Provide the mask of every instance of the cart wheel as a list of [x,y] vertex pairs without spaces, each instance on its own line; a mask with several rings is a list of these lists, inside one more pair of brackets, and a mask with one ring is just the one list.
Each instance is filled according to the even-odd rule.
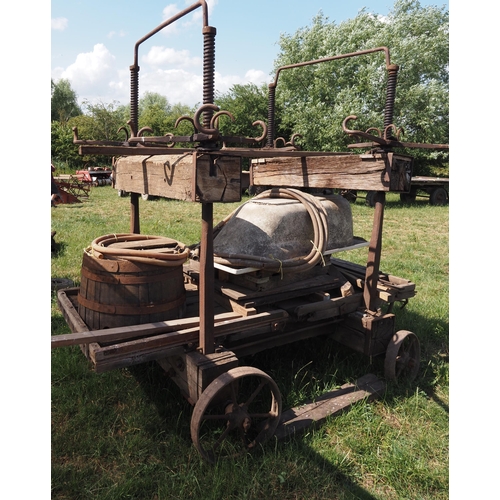
[[145,193],[144,192],[141,196],[144,201],[147,201],[149,198],[149,194]]
[[357,190],[351,190],[345,189],[347,190],[340,190],[340,192],[339,194],[344,198],[351,203],[355,203],[357,198]]
[[445,205],[448,201],[448,195],[447,191],[443,188],[436,188],[431,192],[430,197],[430,204],[433,205]]
[[251,367],[237,367],[226,372],[218,377],[203,391],[194,408],[191,421],[191,435],[194,445],[205,460],[215,464],[217,459],[235,457],[251,450],[268,440],[274,433],[280,421],[282,405],[281,395],[277,386],[273,379],[261,370]]
[[374,207],[375,205],[375,199],[376,191],[368,191],[366,195],[365,203],[367,206]]
[[126,197],[128,193],[126,191],[122,190],[118,190],[118,196],[121,197]]
[[420,346],[418,338],[414,333],[404,330],[399,330],[392,338],[387,347],[384,366],[385,378],[395,382],[404,379],[410,382],[414,380],[418,372],[420,363]]

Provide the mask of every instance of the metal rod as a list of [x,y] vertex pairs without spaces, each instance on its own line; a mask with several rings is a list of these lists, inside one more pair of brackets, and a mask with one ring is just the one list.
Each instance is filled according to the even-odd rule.
[[130,225],[130,232],[136,234],[140,234],[140,230],[139,207],[139,193],[130,193],[130,206],[131,210]]
[[215,349],[214,342],[214,271],[213,248],[213,203],[202,203],[202,220],[200,250],[200,279],[199,286],[200,308],[200,329],[199,346],[204,354],[209,354],[213,353]]
[[375,205],[374,220],[371,237],[369,245],[369,251],[365,277],[365,283],[363,295],[365,306],[368,311],[375,312],[378,308],[380,301],[378,294],[377,285],[379,277],[381,253],[382,247],[382,237],[385,197],[385,192],[379,191],[375,193]]
[[361,51],[322,58],[283,66],[278,68],[273,82],[268,85],[269,96],[268,99],[268,133],[267,146],[272,147],[274,138],[275,118],[275,90],[277,85],[280,72],[284,70],[312,65],[335,60],[359,56],[381,51],[384,52],[385,56],[386,67],[389,71],[395,67],[397,72],[397,66],[390,63],[390,56],[389,49],[384,46],[371,49]]
[[[134,47],[134,61],[132,66],[130,66],[131,81],[130,88],[130,125],[132,138],[137,135],[138,127],[138,111],[139,89],[139,74],[140,68],[138,64],[138,56],[139,46],[144,42],[164,28],[193,11],[201,6],[203,10],[203,29],[205,34],[208,23],[208,8],[205,0],[200,0],[187,8],[181,11],[164,22],[137,41]],[[131,193],[131,216],[130,225],[132,233],[140,234],[139,211],[139,195],[136,193]],[[212,96],[213,94],[213,82],[212,84]]]
[[131,124],[132,134],[135,135],[138,129],[138,75],[140,69],[138,63],[138,54],[139,46],[145,41],[164,28],[201,6],[203,10],[203,28],[207,27],[208,23],[208,8],[205,0],[200,0],[189,7],[178,13],[161,24],[156,28],[137,41],[134,47],[134,61],[132,66],[130,66],[131,78]]

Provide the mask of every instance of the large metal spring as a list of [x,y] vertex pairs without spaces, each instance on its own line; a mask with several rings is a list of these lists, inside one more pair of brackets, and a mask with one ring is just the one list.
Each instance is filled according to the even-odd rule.
[[268,123],[267,138],[267,142],[266,147],[272,147],[275,134],[275,103],[276,85],[269,85],[268,98]]
[[139,72],[139,66],[131,66],[130,69],[131,74],[130,97],[130,122],[132,137],[136,136],[137,131],[138,127],[138,96],[139,92],[138,88]]
[[388,66],[388,76],[386,98],[386,102],[384,116],[384,127],[387,127],[393,123],[394,106],[395,100],[397,79],[397,75],[399,67],[396,65],[392,64]]
[[[216,27],[207,26],[203,28],[204,43],[203,60],[203,104],[213,104],[214,98],[214,82],[215,60],[215,43]],[[213,109],[206,109],[203,114],[203,124],[205,128],[209,128],[213,113]]]

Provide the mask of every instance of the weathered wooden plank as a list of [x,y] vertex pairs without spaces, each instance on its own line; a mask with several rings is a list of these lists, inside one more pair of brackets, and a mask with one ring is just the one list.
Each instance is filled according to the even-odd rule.
[[235,301],[222,296],[216,293],[214,296],[215,301],[226,309],[228,310],[232,310],[242,316],[248,316],[256,314],[257,310],[253,307],[249,306],[246,304],[241,304]]
[[[142,338],[102,347],[95,355],[96,362],[105,358],[115,357],[130,354],[137,354],[143,351],[152,351],[177,347],[189,344],[197,344],[199,340],[199,335],[200,327],[198,326],[190,328]],[[278,309],[250,316],[227,320],[214,324],[214,332],[215,338],[228,335],[235,332],[239,332],[267,325],[271,325],[284,320],[289,316],[285,311]]]
[[115,188],[126,191],[187,201],[212,202],[237,202],[241,200],[241,158],[232,156],[222,156],[196,153],[192,153],[145,156],[127,156],[117,159],[115,163]]
[[[52,348],[86,344],[97,342],[103,343],[110,342],[119,342],[138,337],[156,335],[173,331],[199,326],[199,316],[149,323],[98,330],[90,330],[80,316],[69,296],[69,294],[76,296],[78,292],[79,288],[73,288],[58,291],[58,300],[59,306],[68,325],[73,333],[69,334],[57,335],[51,337],[51,344]],[[236,319],[242,316],[235,312],[227,312],[214,315],[214,323]]]
[[[57,298],[59,307],[65,320],[72,332],[88,332],[89,328],[80,316],[69,297],[68,294],[76,295],[79,289],[77,286],[76,288],[62,289],[57,292]],[[55,337],[63,337],[66,335],[62,335],[58,336],[52,336],[52,340]]]
[[235,301],[253,302],[257,305],[267,304],[282,300],[299,296],[308,295],[314,292],[318,292],[330,288],[336,288],[341,287],[342,283],[339,277],[335,275],[324,274],[285,285],[271,290],[257,291],[252,290],[233,284],[216,280],[215,285],[220,292]]
[[385,384],[374,375],[368,374],[356,381],[355,384],[346,384],[339,389],[330,392],[323,395],[314,402],[310,402],[301,406],[287,410],[282,413],[281,421],[275,432],[275,436],[278,440],[301,432],[324,421],[327,417],[345,411],[354,404],[362,400],[369,401],[376,398],[385,388]]
[[[188,328],[199,327],[199,317],[193,317],[159,322],[111,328],[100,330],[82,330],[78,333],[58,335],[51,337],[51,348],[92,343],[93,342],[105,343],[114,342],[121,342],[129,339],[166,333]],[[214,323],[235,319],[242,316],[234,312],[229,312],[214,316]]]
[[307,318],[310,321],[316,321],[320,319],[335,317],[351,312],[357,309],[362,302],[362,298],[359,293],[344,297],[337,297],[324,301],[300,305],[293,310],[298,320]]
[[262,186],[282,186],[306,188],[337,188],[373,191],[409,191],[409,176],[412,166],[412,158],[408,156],[398,155],[391,153],[372,154],[337,156],[319,156],[287,157],[253,160],[250,171],[251,179],[251,184]]

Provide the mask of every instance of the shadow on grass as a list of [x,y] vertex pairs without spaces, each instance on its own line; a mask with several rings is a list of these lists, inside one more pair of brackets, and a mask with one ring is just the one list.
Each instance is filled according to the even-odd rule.
[[51,256],[54,257],[59,257],[63,255],[66,252],[67,248],[67,244],[64,242],[59,242],[55,240],[57,236],[56,234],[53,241],[51,245]]
[[[350,477],[310,447],[301,435],[293,436],[274,443],[272,439],[248,456],[243,456],[221,461],[214,466],[203,461],[194,450],[189,433],[191,406],[185,401],[183,405],[183,417],[185,421],[178,429],[182,435],[178,437],[198,459],[193,461],[193,457],[188,454],[185,459],[200,477],[199,482],[207,491],[207,498],[215,498],[214,493],[220,486],[219,482],[223,482],[227,498],[260,498],[260,496],[241,496],[241,482],[247,482],[246,487],[261,492],[268,498],[296,498],[297,491],[305,498],[315,499],[324,498],[335,498],[373,500],[377,498],[360,486]],[[166,425],[173,417],[171,403],[166,401],[162,389],[169,378],[155,362],[128,368],[130,372],[140,385],[148,399],[156,406],[159,414]],[[151,437],[160,431],[156,428],[150,428]],[[179,391],[178,399],[184,401]]]
[[[314,399],[319,394],[353,381],[367,373],[373,373],[383,380],[383,356],[371,360],[362,354],[357,353],[328,337],[322,336],[263,351],[255,355],[240,359],[240,366],[255,366],[265,371],[277,382],[283,397],[283,410],[297,405],[298,400]],[[331,458],[324,457],[309,446],[308,439],[301,434],[276,442],[274,452],[270,441],[261,450],[257,450],[245,464],[250,478],[255,471],[265,470],[270,479],[276,481],[276,487],[281,493],[283,498],[293,498],[293,491],[299,491],[310,498],[346,498],[373,499],[377,498],[357,483],[355,473],[351,476],[345,471],[337,467]],[[448,342],[448,322],[421,317],[407,311],[404,318],[405,329],[417,330],[423,349],[421,370],[414,383],[387,384],[387,389],[383,397],[384,403],[389,405],[413,396],[418,391],[425,394],[448,412],[448,405],[435,393],[436,381],[439,377],[439,357]],[[182,422],[178,422],[176,429],[169,428],[169,434],[181,433],[177,438],[188,449],[192,448],[189,428],[192,408],[182,397],[179,390],[157,363],[149,363],[128,368],[130,372],[139,384],[147,399],[155,406],[162,421],[167,425],[182,411]],[[234,474],[238,474],[242,466],[238,461],[223,472],[230,475],[231,467],[235,468]],[[332,497],[321,496],[320,489],[324,495],[330,483]],[[201,463],[201,470],[213,471],[208,464]],[[156,426],[149,430],[152,436],[160,432]],[[169,387],[170,400],[165,397],[165,387]],[[185,460],[193,461],[190,454]]]

